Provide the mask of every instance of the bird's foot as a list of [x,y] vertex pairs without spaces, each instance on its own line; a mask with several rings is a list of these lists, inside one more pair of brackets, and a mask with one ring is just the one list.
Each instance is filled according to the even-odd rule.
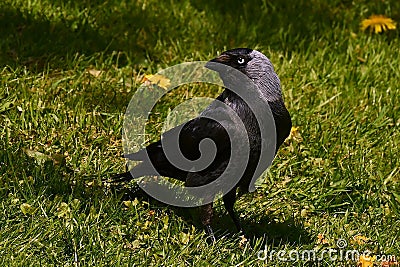
[[127,172],[116,174],[111,175],[113,176],[106,178],[108,179],[104,179],[104,182],[112,183],[116,183],[125,182],[129,181],[133,179],[131,174],[128,170]]
[[207,238],[207,242],[213,244],[216,242],[216,239],[213,231],[211,227],[211,225],[207,225],[205,226],[205,230],[206,232],[208,237]]

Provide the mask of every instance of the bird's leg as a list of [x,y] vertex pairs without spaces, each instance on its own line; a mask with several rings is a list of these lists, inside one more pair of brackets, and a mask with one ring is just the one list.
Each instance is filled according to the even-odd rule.
[[233,189],[225,195],[224,194],[223,199],[224,205],[229,214],[233,221],[238,231],[239,232],[243,232],[242,225],[241,227],[240,221],[234,210],[234,204],[236,200],[236,188]]
[[210,203],[200,207],[200,215],[202,224],[205,226],[205,230],[212,243],[215,243],[216,241],[216,237],[215,239],[214,233],[211,226],[211,222],[213,214],[213,210],[212,203]]
[[205,228],[205,230],[207,234],[211,244],[215,243],[216,241],[216,239],[213,231],[211,225],[206,225]]
[[133,178],[130,172],[131,171],[126,171],[126,172],[113,175],[110,179],[112,179],[109,181],[113,183],[126,182],[132,180]]
[[130,173],[128,164],[125,164],[125,172],[116,174],[114,174],[106,180],[103,181],[114,183],[125,182],[132,180],[133,178],[132,174]]

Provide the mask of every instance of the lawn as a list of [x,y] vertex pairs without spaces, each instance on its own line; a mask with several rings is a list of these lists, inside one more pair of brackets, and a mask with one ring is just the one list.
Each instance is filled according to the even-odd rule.
[[[381,255],[393,255],[400,259],[400,49],[399,28],[378,34],[359,29],[361,22],[372,14],[383,14],[400,24],[400,1],[359,0],[237,1],[147,1],[3,0],[0,4],[0,201],[0,266],[304,266],[357,266],[358,260],[348,260],[343,255],[348,251],[368,252],[375,260],[375,267],[389,264]],[[211,59],[223,51],[237,47],[249,47],[261,51],[271,59],[280,78],[285,101],[295,126],[257,190],[240,198],[236,204],[247,234],[247,239],[238,235],[221,202],[217,200],[214,225],[218,239],[215,244],[207,244],[196,210],[171,207],[151,199],[138,190],[134,183],[127,186],[107,186],[100,182],[102,178],[125,170],[125,161],[121,158],[123,121],[126,107],[145,76],[182,62]],[[151,139],[160,134],[163,119],[174,106],[193,97],[215,97],[219,92],[206,85],[183,86],[158,104],[149,127]],[[312,251],[324,258],[319,261],[298,257]],[[371,266],[367,258],[361,258],[360,266]],[[335,249],[336,260],[327,255]],[[282,261],[290,256],[295,260]]]

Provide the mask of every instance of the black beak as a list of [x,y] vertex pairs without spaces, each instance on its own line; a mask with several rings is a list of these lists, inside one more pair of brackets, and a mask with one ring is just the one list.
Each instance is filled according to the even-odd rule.
[[205,64],[205,67],[211,70],[217,71],[217,72],[221,71],[221,64],[228,65],[229,65],[230,58],[229,55],[224,54],[220,55],[220,56],[209,61]]

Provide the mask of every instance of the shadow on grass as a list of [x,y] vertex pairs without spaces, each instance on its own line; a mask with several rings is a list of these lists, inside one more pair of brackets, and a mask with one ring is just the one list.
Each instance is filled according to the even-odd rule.
[[[119,64],[140,64],[147,57],[156,62],[162,53],[171,53],[170,48],[182,43],[186,53],[197,51],[205,51],[213,53],[214,49],[219,50],[241,46],[264,46],[285,52],[307,47],[307,43],[323,34],[335,24],[341,24],[340,9],[351,6],[351,1],[293,1],[289,0],[277,1],[222,1],[212,2],[193,0],[186,3],[176,3],[175,9],[168,3],[149,4],[146,8],[143,3],[130,3],[115,1],[67,1],[55,1],[43,4],[42,10],[27,10],[19,6],[0,5],[0,46],[1,50],[0,65],[26,66],[33,71],[42,71],[48,65],[52,68],[66,69],[76,55],[85,55],[89,57],[96,53],[110,54],[114,51],[122,51],[126,53],[126,58],[120,58]],[[185,12],[182,16],[173,14],[172,10]],[[192,17],[186,13],[193,13]],[[185,55],[176,55],[182,58]]]
[[[120,51],[124,48],[129,48],[130,56],[138,62],[144,58],[145,54],[145,49],[135,41],[135,27],[129,35],[133,38],[120,38],[126,34],[123,29],[115,29],[120,25],[113,25],[113,18],[108,22],[104,21],[101,30],[95,28],[88,22],[90,15],[88,9],[82,8],[80,16],[76,18],[69,19],[61,15],[55,20],[46,16],[46,14],[34,14],[28,11],[16,8],[0,6],[0,23],[2,26],[0,30],[0,44],[1,48],[0,61],[1,66],[8,65],[13,67],[24,66],[28,67],[32,72],[42,72],[48,65],[52,68],[61,69],[69,69],[73,67],[68,65],[73,63],[74,59],[80,55],[84,55],[88,57],[96,53],[110,54],[114,51]],[[127,13],[114,15],[122,22],[129,16],[129,10],[123,10]],[[142,21],[143,18],[132,15],[129,19],[131,21]],[[119,59],[121,64],[127,64],[126,59],[122,55]],[[55,7],[55,12],[61,12],[59,7]],[[128,18],[124,27],[129,28]],[[136,14],[145,16],[145,14],[136,12]],[[145,45],[153,45],[149,43]]]
[[[29,202],[30,199],[36,199],[39,195],[51,200],[56,197],[65,202],[72,198],[80,199],[83,202],[102,202],[105,198],[110,197],[120,199],[120,201],[137,199],[149,203],[152,209],[161,209],[166,212],[173,212],[189,225],[193,225],[200,231],[204,230],[203,225],[201,224],[197,208],[181,208],[167,205],[152,198],[136,185],[132,187],[128,187],[124,185],[118,184],[112,186],[111,190],[113,197],[109,195],[110,190],[101,185],[86,186],[88,181],[94,182],[97,177],[81,177],[78,179],[73,179],[73,171],[66,166],[65,162],[61,162],[56,164],[50,160],[38,165],[37,159],[28,156],[22,151],[12,154],[8,152],[0,153],[0,174],[9,177],[6,185],[2,184],[0,192],[0,196],[5,198],[12,192],[18,192],[18,196]],[[265,216],[260,218],[256,221],[251,218],[242,218],[241,220],[247,237],[251,239],[255,238],[257,239],[262,237],[267,242],[295,244],[309,244],[308,234],[301,225],[293,219],[278,223],[273,222],[272,218]],[[217,207],[214,214],[213,228],[216,233],[217,239],[224,236],[233,237],[238,233],[231,219],[227,214],[226,211]],[[17,162],[17,165],[12,165],[13,162]]]
[[[31,72],[38,73],[51,69],[69,70],[108,61],[118,66],[128,65],[139,69],[158,64],[172,64],[183,61],[186,57],[216,55],[217,51],[241,46],[256,47],[262,50],[269,48],[289,54],[293,51],[308,48],[308,43],[323,36],[333,24],[343,23],[338,15],[341,8],[351,7],[351,1],[332,1],[328,3],[321,1],[292,0],[272,1],[228,1],[206,2],[198,0],[183,3],[177,2],[174,7],[169,3],[161,2],[144,6],[141,2],[99,1],[71,1],[44,1],[30,10],[20,4],[9,5],[0,3],[0,67],[8,66],[26,68]],[[91,109],[97,107],[104,112],[120,111],[128,104],[131,93],[124,94],[122,89],[117,92],[115,81],[96,82],[97,87],[90,84],[73,85],[74,92],[78,97],[73,99]],[[59,84],[69,89],[71,80],[65,80]],[[78,103],[65,103],[74,108]],[[49,95],[58,90],[52,89]],[[69,90],[60,91],[67,94]]]
[[[15,149],[16,152],[10,152],[15,150],[9,147],[7,152],[5,149],[3,153],[0,153],[0,165],[5,168],[0,168],[0,175],[9,178],[7,179],[3,179],[0,193],[3,198],[7,198],[9,193],[19,193],[22,198],[28,199],[37,197],[37,194],[42,194],[48,197],[53,197],[57,195],[62,196],[67,196],[71,194],[73,190],[72,180],[70,182],[68,173],[73,172],[64,163],[56,164],[53,161],[43,157],[39,157],[35,158],[27,156],[26,153],[19,149]],[[37,161],[41,161],[45,161],[40,163]]]
[[[277,222],[273,220],[274,218],[266,216],[266,215],[255,221],[250,218],[241,218],[241,220],[246,236],[251,239],[264,238],[264,242],[279,244],[300,244],[305,245],[311,243],[310,234],[306,231],[302,225],[293,218],[290,218],[285,221]],[[221,214],[216,222],[221,227],[226,227],[229,235],[236,233],[236,229],[230,217],[225,212],[222,216]],[[222,231],[227,230],[225,229],[219,229]]]
[[[105,195],[103,187],[97,186],[88,187],[87,185],[89,178],[82,177],[75,177],[75,171],[69,168],[63,156],[54,155],[50,156],[35,151],[29,156],[20,143],[15,143],[10,147],[6,147],[0,150],[0,180],[0,197],[5,199],[11,196],[8,194],[15,194],[15,197],[24,199],[26,201],[34,200],[43,197],[50,200],[57,198],[67,203],[71,197],[83,200],[102,199]],[[93,181],[97,178],[92,176],[89,181]]]
[[[250,218],[241,218],[241,223],[244,229],[246,237],[251,240],[261,238],[263,238],[264,242],[279,244],[310,244],[311,242],[310,235],[300,223],[291,218],[283,222],[274,222],[273,219],[267,216],[263,216],[255,221]],[[204,228],[200,221],[199,212],[199,208],[184,208],[171,206],[154,199],[135,184],[133,188],[129,188],[117,185],[113,187],[115,193],[121,196],[121,200],[134,200],[135,198],[139,200],[149,202],[152,209],[159,208],[173,212],[189,225],[195,226],[199,231],[203,231]],[[232,220],[228,214],[220,209],[214,209],[214,218],[212,225],[217,238],[225,237],[233,237],[238,234],[237,230]]]

